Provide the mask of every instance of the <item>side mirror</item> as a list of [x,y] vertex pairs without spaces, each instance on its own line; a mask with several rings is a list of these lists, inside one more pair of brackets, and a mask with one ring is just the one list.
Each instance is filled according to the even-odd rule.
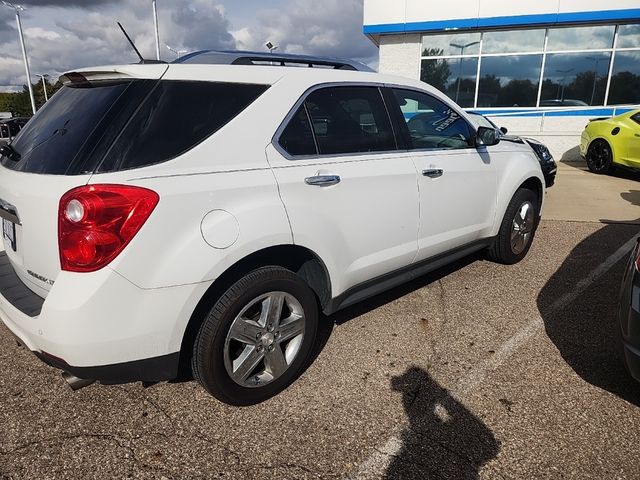
[[477,131],[476,140],[476,146],[490,146],[498,144],[500,140],[496,129],[487,127],[480,126]]
[[508,129],[505,127],[500,127],[500,131],[505,135],[508,133]]

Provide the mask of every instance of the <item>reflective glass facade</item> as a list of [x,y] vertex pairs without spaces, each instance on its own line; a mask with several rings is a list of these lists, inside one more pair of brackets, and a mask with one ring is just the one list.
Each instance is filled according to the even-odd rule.
[[622,24],[569,27],[516,29],[504,31],[467,32],[423,35],[422,42],[421,79],[441,90],[463,107],[559,107],[640,104],[640,24]]

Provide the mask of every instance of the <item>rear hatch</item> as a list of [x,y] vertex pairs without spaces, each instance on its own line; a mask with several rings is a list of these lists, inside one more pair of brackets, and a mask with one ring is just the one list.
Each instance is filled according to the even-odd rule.
[[127,122],[149,94],[167,69],[167,65],[139,65],[70,73],[62,77],[64,86],[26,125],[10,145],[12,152],[0,157],[0,216],[2,220],[2,236],[5,250],[18,276],[34,292],[44,298],[52,286],[60,271],[58,244],[58,208],[61,197],[72,188],[86,184],[105,158],[105,154]]

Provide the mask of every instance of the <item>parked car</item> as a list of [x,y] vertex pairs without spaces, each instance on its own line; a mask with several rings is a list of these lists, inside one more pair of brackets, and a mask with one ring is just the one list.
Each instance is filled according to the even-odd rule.
[[640,239],[631,253],[624,275],[620,294],[619,309],[618,308],[619,335],[623,360],[629,372],[636,380],[640,381]]
[[12,117],[14,118],[4,119],[0,120],[0,145],[2,145],[11,142],[13,138],[17,135],[27,122],[30,119],[26,117]]
[[241,405],[258,403],[282,391],[301,374],[311,354],[321,311],[327,315],[481,249],[494,261],[511,265],[523,259],[531,246],[544,202],[544,181],[537,158],[528,145],[501,141],[494,128],[477,127],[463,110],[434,88],[415,80],[376,74],[357,64],[313,57],[204,52],[188,55],[177,63],[116,66],[79,70],[62,76],[63,87],[31,120],[0,159],[0,207],[6,252],[0,255],[0,318],[20,340],[45,362],[64,371],[71,386],[80,387],[95,379],[105,383],[169,381],[191,373],[207,391],[226,403]]
[[541,107],[588,107],[589,105],[585,102],[580,100],[574,99],[549,99],[547,100],[543,100],[539,103]]
[[601,174],[609,174],[618,166],[640,169],[640,110],[634,110],[614,117],[594,119],[586,125],[581,137],[580,153],[585,158],[590,172]]
[[481,114],[474,112],[468,112],[468,114],[475,123],[480,126],[492,127],[496,129],[500,132],[501,140],[519,143],[525,143],[530,146],[538,158],[545,181],[545,186],[548,188],[554,185],[557,172],[557,165],[550,151],[547,146],[535,139],[528,137],[523,137],[507,135],[508,131],[505,127],[498,127],[492,120]]

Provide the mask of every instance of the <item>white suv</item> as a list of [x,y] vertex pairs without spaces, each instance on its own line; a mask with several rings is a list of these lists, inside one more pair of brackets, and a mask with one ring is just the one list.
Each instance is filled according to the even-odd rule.
[[192,373],[205,389],[222,401],[238,405],[254,404],[277,394],[297,378],[308,362],[321,312],[326,315],[483,248],[491,259],[511,265],[526,256],[539,221],[544,195],[544,181],[536,155],[527,144],[499,141],[493,128],[476,127],[465,113],[440,92],[419,81],[367,72],[348,62],[292,56],[248,56],[199,52],[172,64],[113,66],[80,70],[63,75],[64,86],[0,153],[0,202],[5,252],[0,253],[0,317],[21,342],[45,362],[64,371],[75,388],[94,380],[106,383],[169,381]]

